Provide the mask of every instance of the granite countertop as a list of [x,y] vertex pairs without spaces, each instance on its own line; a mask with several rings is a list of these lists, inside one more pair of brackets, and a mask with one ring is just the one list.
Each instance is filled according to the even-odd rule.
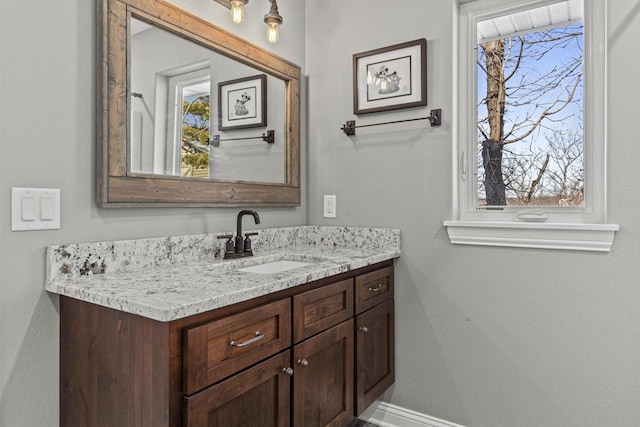
[[[304,226],[261,230],[253,239],[254,257],[233,260],[222,260],[224,242],[216,237],[227,233],[54,246],[47,248],[47,276],[45,287],[47,291],[131,313],[161,321],[171,321],[282,290],[341,273],[395,258],[400,256],[400,230],[345,227],[324,227]],[[244,267],[283,259],[310,262],[310,265],[272,274],[253,273],[237,270]]]

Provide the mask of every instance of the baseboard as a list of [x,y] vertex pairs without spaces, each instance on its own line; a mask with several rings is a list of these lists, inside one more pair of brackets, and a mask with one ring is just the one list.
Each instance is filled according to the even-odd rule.
[[464,427],[464,426],[429,416],[413,411],[383,402],[376,401],[358,418],[375,424],[381,427]]

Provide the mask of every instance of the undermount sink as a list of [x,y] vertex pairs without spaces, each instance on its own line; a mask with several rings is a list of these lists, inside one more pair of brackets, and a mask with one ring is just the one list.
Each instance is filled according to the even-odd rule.
[[236,269],[239,271],[262,274],[271,274],[278,273],[311,265],[315,263],[311,262],[307,262],[288,260],[277,260],[279,261],[274,261],[247,267]]

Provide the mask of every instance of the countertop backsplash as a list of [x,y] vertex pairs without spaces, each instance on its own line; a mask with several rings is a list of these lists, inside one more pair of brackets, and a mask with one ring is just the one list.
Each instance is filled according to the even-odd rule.
[[[216,237],[235,233],[231,232],[129,240],[71,244],[47,247],[46,281],[56,281],[100,274],[118,273],[206,260],[223,260],[225,240]],[[257,230],[259,234],[252,237],[253,249],[256,255],[279,249],[303,246],[327,249],[337,248],[362,249],[381,249],[400,250],[400,230],[375,228],[311,226],[299,226]]]

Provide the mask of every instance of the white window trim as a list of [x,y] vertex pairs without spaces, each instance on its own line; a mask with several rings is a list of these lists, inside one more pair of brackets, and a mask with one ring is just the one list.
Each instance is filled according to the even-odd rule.
[[[188,79],[196,79],[207,76],[212,81],[212,64],[208,61],[203,61],[192,64],[186,65],[156,73],[155,79],[154,136],[154,173],[180,176],[180,136],[176,137],[176,122],[178,115],[177,109],[182,107],[176,104],[176,84]],[[210,99],[213,100],[213,89],[211,89]]]
[[607,224],[606,213],[606,0],[585,0],[584,20],[585,26],[585,99],[585,156],[587,191],[585,195],[585,208],[564,208],[544,207],[544,214],[532,221],[518,218],[518,213],[531,208],[505,208],[501,213],[475,210],[475,186],[471,181],[474,175],[469,170],[475,163],[476,149],[471,150],[467,141],[476,140],[475,125],[477,112],[475,103],[476,81],[475,73],[462,72],[475,69],[476,23],[497,16],[557,2],[557,0],[481,0],[460,6],[458,54],[457,63],[453,66],[458,69],[457,125],[454,135],[453,187],[454,191],[454,220],[444,222],[452,244],[575,250],[606,252],[610,251],[618,225]]
[[[170,77],[168,81],[169,90],[168,111],[168,118],[167,122],[168,128],[167,135],[171,137],[171,142],[170,146],[172,151],[169,156],[173,175],[180,176],[180,171],[182,140],[182,118],[183,114],[182,109],[182,104],[184,97],[184,88],[192,85],[204,83],[211,83],[211,72],[209,68],[188,72]],[[211,85],[208,93],[210,101],[214,99],[212,95]]]

